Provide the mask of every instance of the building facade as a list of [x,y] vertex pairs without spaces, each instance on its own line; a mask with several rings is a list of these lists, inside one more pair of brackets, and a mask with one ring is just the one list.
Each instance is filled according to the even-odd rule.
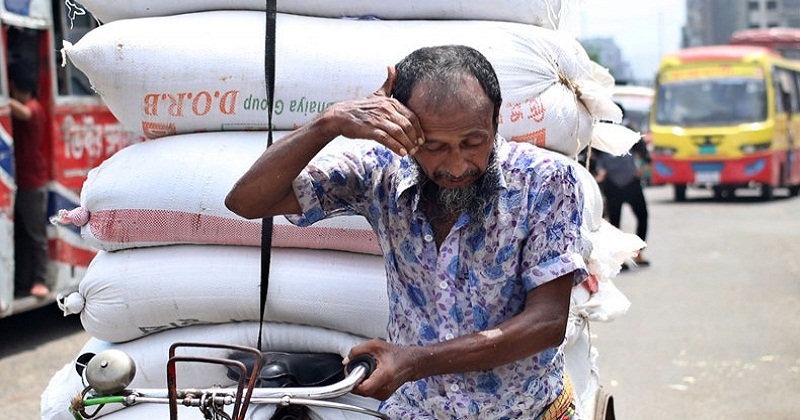
[[683,42],[684,47],[725,44],[735,31],[745,29],[784,27],[800,28],[800,0],[686,0],[687,16]]

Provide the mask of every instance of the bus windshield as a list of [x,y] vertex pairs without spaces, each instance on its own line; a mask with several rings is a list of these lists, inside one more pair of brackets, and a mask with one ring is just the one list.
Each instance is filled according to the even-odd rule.
[[702,78],[670,81],[659,85],[655,119],[658,124],[690,127],[707,126],[721,126],[760,122],[767,119],[767,93],[764,78],[738,77],[723,77],[721,78]]

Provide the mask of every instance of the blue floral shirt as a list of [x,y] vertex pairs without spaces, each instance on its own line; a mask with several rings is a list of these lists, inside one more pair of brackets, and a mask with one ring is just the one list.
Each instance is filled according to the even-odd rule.
[[[587,271],[583,258],[588,252],[580,235],[581,218],[583,205],[580,185],[566,157],[525,143],[509,142],[497,136],[496,153],[502,176],[497,188],[498,198],[487,206],[484,220],[473,221],[463,213],[437,250],[431,225],[419,207],[418,168],[408,157],[400,157],[375,142],[352,141],[336,154],[319,154],[294,182],[294,190],[304,213],[288,217],[299,226],[309,225],[324,218],[342,214],[361,214],[368,219],[375,231],[384,253],[390,308],[387,336],[389,341],[402,345],[426,345],[488,329],[518,314],[523,310],[527,291],[563,275],[574,272],[574,284],[584,281]],[[557,396],[563,386],[563,354],[555,348],[490,370],[435,376],[405,384],[380,407],[392,418],[534,418]]]

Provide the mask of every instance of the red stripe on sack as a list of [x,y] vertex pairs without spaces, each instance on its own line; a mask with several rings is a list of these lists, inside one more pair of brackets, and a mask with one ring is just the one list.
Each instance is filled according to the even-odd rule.
[[[259,246],[261,242],[261,222],[255,221],[169,210],[147,209],[119,209],[92,212],[88,225],[91,232],[98,240],[111,243],[184,243]],[[329,249],[380,255],[380,248],[374,233],[370,230],[320,227],[299,227],[291,225],[274,225],[272,246],[291,248]]]
[[273,225],[273,245],[277,247],[296,248],[327,249],[337,250],[376,255],[383,255],[374,232],[370,230],[366,230],[308,226],[310,227],[299,227],[291,225]]

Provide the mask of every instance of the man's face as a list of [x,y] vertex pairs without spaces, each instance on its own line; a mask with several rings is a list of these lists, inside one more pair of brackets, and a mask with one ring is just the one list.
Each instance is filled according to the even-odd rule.
[[[421,171],[421,183],[432,181],[437,188],[425,189],[434,194],[437,204],[449,213],[467,212],[476,220],[480,220],[486,205],[493,198],[499,175],[495,171],[487,170],[492,163],[495,138],[495,131],[493,123],[493,105],[474,78],[467,78],[458,92],[446,93],[421,86],[414,89],[414,93],[409,101],[409,108],[418,115],[426,140],[414,157]],[[434,99],[425,96],[427,92],[434,92],[440,96]]]
[[492,119],[493,115],[493,105],[474,78],[465,78],[460,92],[445,98],[433,100],[424,94],[429,90],[424,86],[416,86],[407,106],[419,117],[426,140],[414,156],[425,175],[442,189],[459,189],[474,183],[486,170],[494,146],[495,132]]

